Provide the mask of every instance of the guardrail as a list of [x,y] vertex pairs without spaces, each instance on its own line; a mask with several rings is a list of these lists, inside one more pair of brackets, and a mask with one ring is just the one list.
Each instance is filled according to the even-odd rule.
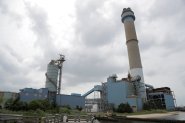
[[0,114],[0,123],[55,123],[72,122],[92,122],[93,117],[91,116],[93,115],[68,115],[62,114],[48,115],[45,117],[31,116],[27,116],[11,114]]
[[10,122],[22,123],[23,121],[22,122],[23,118],[22,115],[8,114],[0,114],[0,123],[12,123]]

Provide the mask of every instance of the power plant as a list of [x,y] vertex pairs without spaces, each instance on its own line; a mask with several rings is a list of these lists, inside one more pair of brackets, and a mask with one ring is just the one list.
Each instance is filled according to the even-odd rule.
[[173,93],[170,89],[169,87],[157,88],[155,89],[152,85],[146,84],[144,83],[144,79],[141,60],[140,55],[137,36],[136,34],[134,22],[136,18],[135,17],[134,12],[129,8],[124,8],[121,15],[121,20],[124,25],[125,32],[126,38],[126,42],[128,54],[129,64],[130,69],[127,77],[120,80],[117,80],[117,75],[112,75],[107,78],[107,82],[103,82],[102,85],[95,85],[94,88],[93,88],[83,95],[84,96],[86,97],[93,92],[98,91],[100,92],[100,98],[95,100],[93,99],[86,99],[86,110],[93,110],[91,109],[95,106],[92,105],[96,105],[96,110],[99,111],[103,111],[114,108],[114,107],[118,107],[119,104],[123,103],[127,103],[132,107],[133,111],[140,111],[143,109],[143,105],[147,100],[155,105],[160,105],[160,107],[164,109],[173,110],[175,107],[174,99],[175,100]]
[[[121,20],[124,25],[128,55],[129,65],[129,71],[128,76],[118,80],[116,74],[109,76],[105,82],[100,82],[103,84],[96,85],[91,89],[83,95],[74,93],[70,95],[61,94],[61,84],[63,64],[65,60],[65,56],[61,54],[59,59],[53,60],[50,61],[47,67],[46,77],[45,88],[37,89],[27,88],[21,89],[19,94],[20,100],[29,102],[29,101],[37,99],[47,99],[51,102],[53,102],[60,106],[68,105],[72,108],[75,108],[77,106],[81,107],[88,112],[92,112],[112,110],[113,108],[118,107],[119,104],[124,103],[128,103],[134,111],[142,111],[144,102],[149,102],[155,105],[160,105],[161,109],[173,110],[175,107],[175,98],[173,92],[169,87],[154,88],[153,86],[145,83],[144,78],[141,59],[140,54],[136,32],[134,22],[136,18],[133,11],[129,8],[124,8],[121,15]],[[99,98],[88,98],[88,94],[89,95],[94,92],[98,92],[100,96]]]

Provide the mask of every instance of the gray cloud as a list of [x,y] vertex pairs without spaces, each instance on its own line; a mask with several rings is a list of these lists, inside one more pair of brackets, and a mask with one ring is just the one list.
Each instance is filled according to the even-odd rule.
[[[156,1],[154,3],[147,11],[150,15],[149,15],[142,19],[145,20],[145,24],[141,24],[139,30],[144,30],[145,34],[142,35],[141,49],[143,52],[142,52],[141,56],[143,56],[142,60],[143,62],[145,77],[146,82],[152,84],[157,87],[165,86],[169,86],[175,93],[175,95],[179,95],[176,97],[179,98],[181,94],[176,90],[183,89],[184,87],[183,81],[182,77],[184,73],[183,70],[185,66],[184,63],[183,55],[185,51],[183,47],[185,45],[184,38],[185,40],[184,31],[184,21],[185,17],[184,8],[184,2],[179,0],[180,1],[173,1],[171,0],[167,1],[165,0],[160,2]],[[142,45],[146,45],[146,50],[142,50],[142,46]],[[150,44],[151,43],[149,47],[145,44],[149,40]],[[178,104],[183,104],[182,100],[178,100]],[[140,33],[142,32],[137,32]],[[147,37],[145,36],[148,35]]]
[[[70,51],[72,52],[70,58],[65,57],[69,59],[64,64],[64,77],[65,83],[68,83],[67,86],[71,86],[78,85],[83,83],[90,82],[106,81],[106,77],[110,75],[116,73],[121,75],[123,71],[127,72],[127,66],[121,63],[127,63],[123,60],[123,56],[127,54],[117,47],[122,47],[124,42],[120,38],[122,33],[119,27],[123,25],[120,20],[120,16],[115,17],[115,13],[119,10],[114,11],[108,16],[104,9],[105,4],[111,5],[111,3],[103,1],[86,1],[81,2],[77,1],[75,5],[76,9],[76,14],[75,31],[75,35],[73,43],[76,46]],[[116,6],[120,8],[117,4],[112,4],[111,9]],[[121,15],[121,12],[118,13]]]
[[3,14],[7,13],[8,9],[8,7],[5,3],[5,0],[1,0],[0,3],[0,9]]
[[[82,49],[74,54],[69,58],[71,60],[66,61],[64,64],[64,79],[65,77],[69,80],[66,80],[67,82],[73,86],[75,86],[71,84],[77,83],[75,84],[83,84],[81,83],[92,81],[90,82],[99,81],[105,81],[105,78],[111,74],[116,73],[122,73],[125,67],[124,64],[119,64],[124,62],[123,58],[121,58],[117,56],[114,57],[115,54],[114,53],[110,53],[97,48],[96,49],[90,48],[87,45],[86,49],[85,47],[81,47]],[[112,48],[111,48],[112,50],[114,49]],[[73,82],[75,83],[71,83],[72,82]]]
[[[150,8],[150,12],[152,12],[152,14],[148,15],[152,22],[152,20],[160,19],[164,19],[168,20],[169,19],[173,19],[170,17],[175,16],[177,16],[182,13],[184,13],[183,8],[184,4],[185,4],[184,0],[172,1],[174,0],[164,0],[160,2],[154,1],[154,5]],[[174,19],[176,19],[175,17]]]
[[[26,76],[28,73],[29,72],[27,68],[24,66],[22,64],[19,60],[16,53],[12,53],[13,49],[9,48],[5,46],[4,47],[6,48],[1,47],[0,52],[1,59],[0,60],[0,74],[1,72],[0,78],[0,82],[2,82],[4,83],[1,83],[2,89],[6,91],[16,91],[22,88],[26,85],[27,85],[26,82],[30,82],[29,78],[26,77]],[[24,83],[26,84],[23,84]]]
[[[1,88],[8,88],[14,90],[18,90],[27,86],[36,85],[32,87],[37,87],[38,82],[42,81],[43,85],[45,80],[44,73],[50,60],[56,57],[60,49],[66,53],[66,62],[64,62],[63,77],[63,88],[72,87],[88,83],[88,85],[93,87],[94,82],[98,83],[106,81],[106,78],[110,75],[115,73],[119,75],[119,79],[126,76],[128,69],[128,62],[124,31],[120,18],[121,12],[124,7],[130,6],[135,13],[136,17],[135,25],[138,36],[139,43],[145,78],[145,82],[153,85],[157,87],[168,86],[172,88],[176,93],[178,100],[182,94],[178,91],[184,89],[184,64],[185,62],[183,58],[185,53],[184,48],[185,43],[184,28],[185,13],[183,0],[175,1],[169,0],[159,1],[155,1],[148,7],[142,7],[148,3],[144,0],[138,2],[134,2],[127,1],[125,2],[89,0],[83,1],[77,1],[75,4],[75,9],[73,17],[75,20],[72,26],[70,24],[74,31],[61,32],[55,36],[70,32],[70,36],[74,38],[69,41],[71,47],[63,49],[60,45],[56,46],[52,30],[53,26],[50,22],[49,10],[42,8],[37,4],[32,4],[32,2],[23,2],[24,6],[25,19],[19,19],[23,16],[11,10],[10,1],[6,2],[5,1],[0,1],[0,13],[3,18],[0,20],[11,22],[12,25],[20,21],[27,21],[29,31],[25,31],[25,35],[31,35],[28,40],[34,43],[32,53],[39,52],[35,55],[31,55],[31,58],[26,55],[24,57],[16,51],[16,49],[11,41],[6,45],[6,38],[0,40],[0,56],[0,76]],[[28,64],[24,64],[27,59],[31,59]],[[16,28],[16,30],[12,30],[12,32],[19,32],[20,30]],[[180,100],[179,104],[184,104],[183,99]],[[61,39],[56,39],[61,41],[61,46],[63,42]],[[68,40],[67,35],[63,36]],[[18,38],[14,43],[19,42]],[[4,17],[8,17],[9,18],[5,20]],[[59,28],[63,28],[60,25]],[[34,34],[30,34],[31,31]],[[21,50],[24,52],[24,48]],[[37,77],[42,79],[37,79]]]
[[[13,4],[15,3],[9,0],[0,0],[0,11],[3,15],[8,16],[10,20],[8,21],[13,22],[15,22],[17,27],[21,28],[19,27],[21,27],[23,18],[21,14],[19,13],[13,12],[15,11],[11,9],[10,3]],[[18,2],[20,2],[19,0]]]
[[156,46],[159,47],[166,49],[166,51],[165,55],[170,54],[176,52],[180,52],[184,51],[183,45],[185,45],[185,42],[182,40],[185,38],[184,33],[185,30],[183,26],[181,25],[184,25],[185,14],[184,7],[185,2],[182,0],[177,1],[169,0],[165,0],[160,2],[155,1],[154,5],[156,5],[150,8],[149,13],[153,13],[148,16],[149,21],[151,21],[153,25],[158,25],[154,27],[152,32],[154,33],[155,37],[159,37],[156,40]]
[[54,43],[51,32],[50,31],[50,26],[48,24],[48,16],[46,12],[43,9],[36,5],[32,5],[29,3],[25,3],[25,4],[29,18],[31,21],[31,28],[33,32],[36,36],[37,38],[35,44],[35,48],[39,48],[41,51],[43,55],[41,56],[36,57],[37,61],[38,64],[36,65],[40,66],[41,70],[46,70],[46,64],[50,62],[49,61],[55,57],[59,52],[54,44]]
[[106,9],[104,7],[106,3],[105,1],[97,1],[95,0],[93,1],[88,0],[84,3],[81,1],[76,2],[76,27],[75,29],[78,41],[92,47],[100,47],[109,44],[115,40],[113,40],[115,36],[116,35],[120,33],[119,31],[121,31],[117,28],[119,24],[118,25],[116,21],[111,21],[113,20],[117,20],[117,19],[111,16],[109,17],[104,9]]

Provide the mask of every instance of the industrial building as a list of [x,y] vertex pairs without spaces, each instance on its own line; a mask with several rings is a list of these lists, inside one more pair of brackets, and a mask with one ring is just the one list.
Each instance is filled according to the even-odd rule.
[[85,108],[85,98],[79,94],[70,94],[72,95],[59,94],[61,95],[57,95],[56,100],[57,105],[60,106],[69,106],[74,109],[78,107],[83,108]]
[[83,108],[84,108],[85,104],[85,98],[79,94],[74,94],[72,93],[71,95],[59,94],[53,94],[53,92],[50,92],[48,88],[32,89],[34,88],[23,88],[25,89],[20,89],[19,96],[21,101],[28,102],[35,100],[41,100],[48,99],[51,103],[53,100],[52,96],[53,97],[56,96],[56,104],[59,106],[70,106],[72,108],[76,108],[77,106]]
[[[85,110],[89,112],[94,112],[110,110],[122,103],[128,103],[135,112],[137,111],[141,111],[143,107],[143,102],[141,97],[137,95],[138,91],[137,89],[140,81],[140,78],[131,79],[127,78],[123,78],[120,80],[116,80],[117,76],[116,75],[112,75],[107,78],[107,82],[102,83],[102,85],[96,85],[89,91],[82,96],[86,97],[90,94],[97,91],[101,94],[99,99],[90,99],[86,98],[85,102]],[[173,93],[170,89],[169,87],[158,88],[154,88],[152,85],[146,84],[144,86],[146,89],[146,99],[151,102],[155,105],[161,105],[160,108],[162,109],[173,110],[175,107],[175,98]]]
[[[136,18],[133,11],[129,8],[124,8],[121,16],[121,20],[124,25],[128,55],[129,65],[129,72],[127,77],[123,77],[122,79],[118,80],[116,74],[112,75],[108,77],[106,82],[102,82],[102,85],[96,85],[90,90],[83,95],[79,94],[75,94],[67,95],[61,94],[61,87],[62,73],[63,63],[65,59],[64,55],[60,55],[59,59],[50,61],[47,67],[46,77],[45,88],[37,89],[27,88],[21,89],[19,94],[20,100],[28,102],[33,100],[42,99],[47,99],[51,102],[55,102],[58,106],[64,106],[68,105],[72,108],[81,107],[88,111],[92,112],[112,110],[113,107],[118,107],[119,104],[124,103],[128,103],[132,107],[133,111],[141,111],[143,108],[143,104],[147,101],[155,105],[160,105],[162,109],[173,110],[175,107],[175,100],[173,92],[169,87],[154,88],[153,86],[145,83],[144,78],[138,43],[139,42],[137,38],[134,22]],[[87,98],[92,92],[99,92],[101,98],[91,99]],[[0,95],[1,98],[1,92]]]
[[172,91],[171,90],[169,87],[163,87],[161,88],[154,88],[156,89],[152,88],[147,88],[147,98],[151,103],[159,105],[161,109],[173,110],[175,108],[176,102],[174,95],[174,92]]
[[22,101],[29,102],[33,100],[43,100],[48,98],[49,92],[47,88],[34,89],[32,88],[23,88],[25,89],[20,89],[19,96],[20,96],[20,100]]
[[18,93],[14,92],[0,91],[0,107],[3,108],[4,108],[4,106],[7,100],[9,99],[13,99],[13,100],[17,98],[18,97]]
[[93,101],[93,99],[87,99],[86,97],[86,110],[89,111],[94,111],[93,107],[98,107],[96,111],[104,111],[112,108],[117,106],[122,103],[127,103],[132,107],[133,111],[141,111],[143,108],[143,104],[148,101],[149,102],[153,103],[155,105],[160,105],[161,108],[169,110],[173,110],[175,107],[174,99],[175,100],[173,93],[170,89],[169,87],[159,88],[155,88],[151,85],[147,84],[145,84],[144,79],[139,49],[137,36],[136,34],[134,22],[136,18],[135,17],[134,12],[129,8],[124,8],[121,15],[121,20],[124,25],[126,38],[126,42],[128,54],[129,64],[130,69],[129,70],[128,77],[118,80],[116,75],[109,76],[107,80],[108,81],[101,84],[103,85],[97,85],[92,89],[83,95],[83,96],[87,97],[90,93],[97,91],[100,92],[100,98]]
[[55,103],[59,106],[69,106],[72,108],[76,108],[77,106],[83,108],[85,107],[85,97],[80,94],[76,94],[72,93],[71,95],[60,94],[61,88],[62,70],[63,63],[65,60],[65,59],[64,55],[60,55],[60,58],[56,60],[51,60],[47,66],[46,78],[45,87],[45,88],[38,89],[28,88],[20,89],[20,100],[22,101],[29,102],[33,100],[44,99],[48,99],[51,103]]
[[[95,87],[83,95],[83,96],[87,97],[90,94],[95,91],[99,91],[100,92],[100,96],[101,98],[96,101],[92,102],[92,108],[94,104],[98,105],[98,110],[96,111],[101,111],[110,110],[114,107],[116,107],[120,104],[123,103],[129,103],[133,109],[134,111],[141,110],[142,108],[142,98],[138,96],[137,95],[137,91],[134,87],[134,83],[135,85],[138,81],[137,80],[131,81],[130,81],[126,79],[117,80],[117,76],[116,75],[112,75],[107,78],[107,82],[102,83],[102,85],[98,85],[94,86]],[[87,98],[86,104],[87,104],[86,108],[88,108],[90,104],[90,103]],[[90,110],[88,109],[87,109],[85,110]],[[93,108],[92,110],[94,110]]]

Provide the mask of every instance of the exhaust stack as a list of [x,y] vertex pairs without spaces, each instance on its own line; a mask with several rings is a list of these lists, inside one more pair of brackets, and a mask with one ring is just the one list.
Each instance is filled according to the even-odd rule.
[[146,99],[146,89],[145,89],[143,73],[141,61],[139,49],[137,37],[135,29],[134,20],[135,22],[135,16],[133,11],[129,8],[124,8],[122,12],[121,17],[122,22],[124,25],[126,38],[126,42],[128,53],[129,63],[130,69],[130,73],[131,77],[135,77],[140,76],[141,79],[139,84],[138,93],[137,91],[138,96],[140,96],[143,100],[144,102]]

